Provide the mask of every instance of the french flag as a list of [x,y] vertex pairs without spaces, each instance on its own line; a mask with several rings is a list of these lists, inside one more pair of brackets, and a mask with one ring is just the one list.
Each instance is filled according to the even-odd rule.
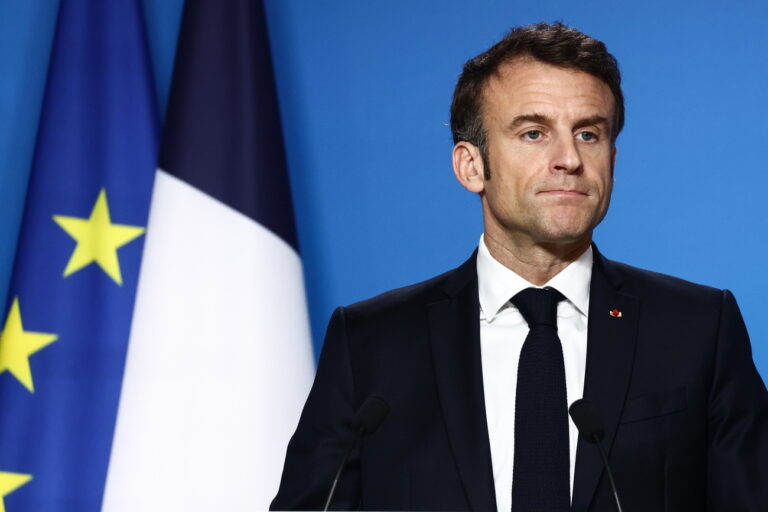
[[103,506],[106,511],[167,510],[265,510],[278,487],[285,449],[310,386],[314,370],[303,281],[263,6],[260,2],[245,0],[220,2],[186,0],[158,169],[155,180]]

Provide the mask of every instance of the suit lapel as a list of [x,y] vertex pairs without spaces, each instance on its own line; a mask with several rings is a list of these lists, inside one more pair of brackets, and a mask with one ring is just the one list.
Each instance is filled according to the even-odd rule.
[[445,287],[445,298],[429,304],[428,311],[432,352],[439,397],[454,457],[472,510],[496,510],[491,458],[485,410],[481,361],[479,327],[479,309],[475,254],[456,271]]
[[[584,397],[592,402],[596,411],[604,423],[605,435],[602,442],[605,449],[610,452],[624,405],[632,371],[636,344],[640,300],[636,297],[620,292],[621,276],[609,261],[605,260],[594,246],[594,262],[590,292],[587,356]],[[573,494],[571,509],[575,512],[586,511],[597,488],[603,468],[597,449],[580,438],[578,442]]]

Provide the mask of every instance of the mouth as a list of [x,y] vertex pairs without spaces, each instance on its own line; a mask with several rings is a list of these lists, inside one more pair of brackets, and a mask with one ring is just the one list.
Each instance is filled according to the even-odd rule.
[[544,190],[539,192],[538,194],[557,197],[583,197],[588,196],[588,193],[579,190],[571,189],[553,189],[549,190]]

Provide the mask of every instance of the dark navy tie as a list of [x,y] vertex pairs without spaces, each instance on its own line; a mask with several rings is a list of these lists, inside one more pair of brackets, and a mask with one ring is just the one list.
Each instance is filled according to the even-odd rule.
[[557,333],[557,305],[565,297],[553,288],[528,288],[515,295],[511,300],[528,323],[530,329],[523,346],[519,361],[515,409],[515,434],[512,500],[512,512],[567,512],[570,507],[570,478],[568,417],[565,373],[562,349]]

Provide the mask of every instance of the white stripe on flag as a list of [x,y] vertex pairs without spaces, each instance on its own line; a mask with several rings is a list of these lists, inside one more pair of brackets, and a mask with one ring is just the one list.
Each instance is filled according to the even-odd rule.
[[197,510],[265,510],[277,490],[287,442],[296,425],[314,373],[304,291],[301,260],[290,245],[254,221],[161,170],[157,173],[118,416],[103,505],[104,511]]

